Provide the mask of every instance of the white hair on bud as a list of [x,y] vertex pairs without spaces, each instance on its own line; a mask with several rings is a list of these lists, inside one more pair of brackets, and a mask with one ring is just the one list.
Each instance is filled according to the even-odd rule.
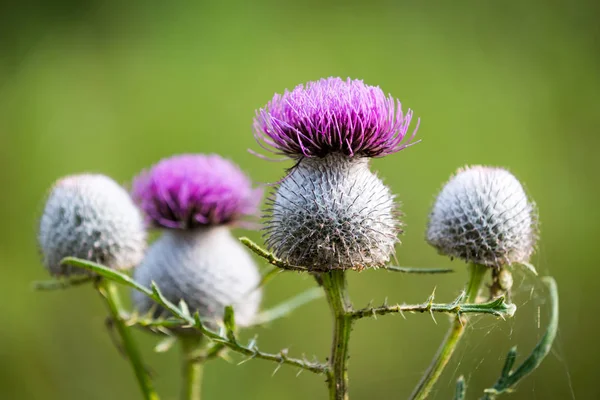
[[[225,306],[233,305],[237,326],[247,326],[252,324],[260,305],[261,293],[259,286],[261,278],[255,263],[241,243],[232,236],[227,227],[209,227],[190,230],[165,230],[161,237],[151,245],[146,256],[134,273],[135,280],[149,288],[154,281],[164,296],[176,306],[183,299],[192,313],[196,312],[213,327],[215,322],[222,320]],[[146,313],[156,307],[152,300],[138,291],[133,291],[134,304],[141,313]],[[162,315],[164,310],[156,308],[156,315]]]
[[38,240],[43,258],[44,265],[55,275],[67,275],[75,273],[88,273],[84,270],[59,264],[62,259],[69,256],[90,260],[115,269],[127,269],[140,262],[146,247],[146,234],[142,217],[126,191],[112,179],[104,175],[92,174],[83,174],[65,177],[56,182],[49,195],[39,225]]
[[385,265],[393,254],[400,228],[394,197],[387,186],[369,169],[369,158],[350,157],[334,153],[322,158],[303,158],[282,181],[272,199],[272,206],[268,213],[269,220],[266,229],[266,244],[276,255],[291,265],[304,266],[316,271],[325,271],[333,269],[360,269]]
[[430,215],[426,240],[442,254],[452,257],[458,257],[468,262],[497,267],[508,264],[528,261],[534,250],[537,234],[535,207],[529,200],[520,182],[506,169],[481,166],[473,166],[459,170],[446,184],[438,196]]

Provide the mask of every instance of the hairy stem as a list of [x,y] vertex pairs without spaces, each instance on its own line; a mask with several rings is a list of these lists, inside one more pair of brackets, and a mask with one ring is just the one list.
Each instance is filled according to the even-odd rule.
[[[448,363],[455,350],[458,343],[463,335],[467,321],[467,317],[462,315],[457,315],[454,319],[450,328],[444,340],[438,350],[433,361],[430,365],[411,395],[410,400],[421,400],[426,399]],[[488,267],[475,264],[469,265],[469,279],[465,288],[466,296],[464,300],[465,303],[474,303],[482,285],[484,275],[487,271]]]
[[104,298],[109,310],[114,324],[121,338],[123,348],[133,368],[138,384],[145,400],[158,400],[159,396],[155,391],[151,380],[142,361],[141,356],[133,337],[123,318],[123,307],[115,283],[105,279],[100,279],[97,283],[97,287],[100,293]]
[[201,400],[201,391],[204,363],[204,359],[201,353],[203,349],[203,336],[187,336],[180,338],[182,349],[182,357],[183,359],[182,368],[183,383],[181,400]]
[[[245,346],[238,342],[234,332],[228,332],[225,336],[206,327],[202,322],[198,313],[191,315],[165,298],[158,287],[153,283],[151,289],[140,284],[127,275],[115,270],[90,261],[71,257],[66,257],[62,263],[91,271],[107,279],[139,291],[169,311],[176,318],[169,321],[161,321],[160,325],[166,327],[172,325],[177,327],[181,324],[180,320],[184,321],[187,327],[193,327],[207,338],[213,342],[226,347],[240,354],[246,355],[248,359],[258,358],[292,366],[319,374],[329,374],[329,365],[325,365],[316,361],[310,362],[305,358],[301,359],[289,357],[287,350],[283,350],[276,354],[263,352],[258,349],[254,340]],[[144,319],[136,321],[140,324]]]
[[319,276],[332,312],[334,320],[334,326],[333,337],[329,362],[328,384],[330,400],[348,400],[348,373],[347,368],[349,339],[353,321],[352,314],[352,306],[348,295],[346,278],[344,270],[334,270],[326,273],[323,273]]

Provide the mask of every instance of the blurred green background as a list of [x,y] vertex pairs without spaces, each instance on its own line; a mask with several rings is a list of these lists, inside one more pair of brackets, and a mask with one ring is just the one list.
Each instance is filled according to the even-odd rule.
[[[1,303],[0,346],[0,399],[139,399],[129,365],[118,355],[104,328],[105,309],[90,287],[50,293],[33,293],[29,281],[47,278],[36,249],[36,225],[48,187],[61,175],[87,171],[103,172],[126,184],[140,169],[176,152],[216,152],[234,159],[259,182],[275,182],[289,165],[261,160],[246,151],[258,148],[250,130],[255,109],[263,106],[274,93],[323,76],[358,77],[394,95],[421,117],[420,144],[372,163],[402,202],[406,231],[397,252],[400,265],[455,267],[453,276],[419,277],[372,271],[350,274],[352,296],[359,307],[370,301],[421,302],[437,287],[437,299],[448,301],[458,294],[465,278],[464,264],[438,256],[423,240],[428,210],[439,187],[458,166],[474,163],[506,166],[522,180],[539,207],[542,239],[533,261],[541,273],[556,276],[561,294],[561,328],[554,350],[541,367],[518,387],[513,399],[599,399],[597,329],[599,268],[595,263],[599,235],[598,193],[600,105],[599,9],[594,1],[321,2],[242,1],[202,2],[116,1],[30,1],[0,4],[0,219],[5,227],[0,232]],[[445,316],[410,315],[359,321],[351,342],[350,374],[352,399],[405,399],[431,359],[448,326]],[[548,313],[544,288],[534,277],[517,273],[515,300],[520,307],[513,321],[497,321],[490,317],[475,318],[465,341],[431,397],[448,400],[458,374],[466,374],[471,399],[496,380],[506,351],[515,343],[526,354],[543,333]],[[258,360],[238,366],[219,360],[207,366],[204,390],[206,399],[325,399],[323,378],[284,367],[273,377],[274,364]],[[330,338],[330,318],[322,299],[265,328],[257,329],[261,348],[272,351],[287,347],[292,355],[314,354],[324,361]],[[154,338],[136,332],[164,399],[178,398],[179,354],[153,354]],[[266,306],[313,285],[311,279],[287,273],[266,287]],[[259,234],[238,231],[260,241]]]

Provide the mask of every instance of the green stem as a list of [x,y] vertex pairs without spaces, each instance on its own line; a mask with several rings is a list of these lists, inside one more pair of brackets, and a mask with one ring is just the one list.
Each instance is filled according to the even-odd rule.
[[202,357],[203,343],[203,336],[187,336],[185,337],[181,337],[180,340],[182,347],[183,367],[182,371],[183,377],[182,400],[200,400],[204,365],[204,357]]
[[[410,400],[421,400],[426,399],[448,363],[455,350],[457,345],[465,331],[465,327],[467,323],[467,317],[462,315],[457,315],[454,319],[450,328],[444,340],[439,348],[433,361],[430,365],[411,395]],[[474,303],[481,288],[484,276],[489,267],[481,265],[473,264],[469,266],[469,280],[465,289],[466,292],[465,303]]]
[[123,308],[117,288],[114,282],[104,279],[100,279],[97,284],[98,289],[103,296],[109,309],[114,324],[120,336],[123,347],[134,370],[135,375],[145,400],[158,400],[159,396],[155,391],[151,380],[142,361],[141,356],[130,330],[126,325],[123,318]]
[[321,274],[319,278],[323,287],[334,318],[334,327],[331,354],[329,360],[328,383],[330,400],[348,400],[348,373],[347,368],[349,339],[353,321],[352,314],[352,306],[348,295],[346,278],[344,270],[334,270],[329,272]]

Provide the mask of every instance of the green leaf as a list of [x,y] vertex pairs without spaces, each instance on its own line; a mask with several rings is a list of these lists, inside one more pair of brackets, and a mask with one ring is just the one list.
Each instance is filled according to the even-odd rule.
[[500,377],[493,387],[484,390],[485,395],[484,400],[491,400],[503,393],[508,392],[524,378],[536,369],[542,362],[550,351],[557,334],[559,317],[559,302],[557,286],[555,280],[551,277],[543,277],[542,281],[549,286],[551,303],[551,315],[547,330],[532,352],[515,371],[511,371],[517,356],[516,347],[511,348],[507,355]]
[[324,296],[324,292],[320,287],[316,287],[307,290],[269,309],[258,314],[253,322],[253,325],[258,325],[265,324],[289,315],[296,309],[314,300]]
[[191,314],[188,306],[186,302],[182,299],[181,299],[179,303],[179,307],[182,313],[186,316],[191,318]]
[[538,273],[534,265],[530,263],[526,262],[522,262],[517,264],[523,267],[532,273],[536,276],[538,276]]
[[190,316],[184,313],[176,306],[172,303],[166,298],[164,296],[159,288],[156,283],[152,280],[151,287],[150,296],[173,314],[189,322],[193,323],[193,318]]
[[123,273],[93,262],[72,257],[66,257],[61,262],[61,264],[65,264],[91,271],[104,278],[130,287],[138,290],[146,294],[151,294],[151,291],[138,283],[130,277]]
[[94,276],[84,275],[77,276],[73,276],[64,278],[47,280],[48,281],[35,281],[31,284],[34,290],[43,291],[47,291],[60,290],[69,288],[92,282],[95,278]]
[[451,273],[455,271],[453,269],[443,268],[425,268],[409,267],[391,266],[387,266],[382,268],[383,269],[394,272],[406,273],[421,274],[438,274]]
[[261,279],[257,287],[258,288],[264,287],[264,286],[280,273],[284,271],[284,270],[278,267],[274,267],[262,275]]
[[278,258],[272,253],[262,248],[250,239],[246,237],[240,237],[239,240],[243,244],[256,254],[264,259],[271,264],[277,267],[285,270],[304,271],[309,271],[309,269],[305,267],[299,266],[294,266],[286,263]]

